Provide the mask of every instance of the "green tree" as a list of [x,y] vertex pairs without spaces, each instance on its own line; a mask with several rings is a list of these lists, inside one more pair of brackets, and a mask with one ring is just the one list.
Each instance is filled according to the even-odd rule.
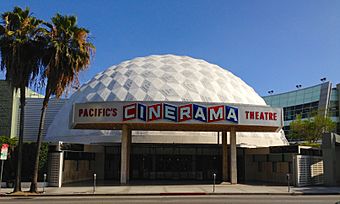
[[77,26],[77,20],[75,16],[63,16],[58,14],[52,18],[52,24],[45,24],[49,27],[49,31],[46,34],[47,43],[43,63],[46,68],[43,77],[48,81],[45,90],[45,95],[42,107],[36,148],[36,155],[34,165],[34,169],[30,188],[30,192],[37,192],[37,184],[39,161],[42,134],[44,127],[45,115],[49,100],[51,96],[55,96],[58,98],[62,95],[66,88],[78,84],[78,73],[86,68],[90,63],[90,59],[94,50],[94,46],[89,42],[88,37],[89,31],[84,28]]
[[11,137],[5,136],[0,136],[0,146],[1,148],[2,144],[8,144],[9,146],[9,150],[14,150],[12,149],[16,146],[17,142],[17,138],[15,137],[9,138]]
[[324,115],[320,114],[313,114],[313,116],[303,120],[299,114],[296,119],[290,123],[291,137],[304,140],[310,143],[314,143],[321,139],[323,134],[324,133],[333,131],[335,129],[336,125],[329,117],[325,117]]
[[29,8],[23,9],[16,7],[10,12],[6,12],[1,15],[2,21],[0,27],[0,52],[1,56],[0,69],[6,72],[5,77],[15,89],[20,91],[20,124],[18,148],[18,154],[14,192],[21,191],[21,179],[22,157],[23,134],[24,126],[24,112],[26,95],[25,90],[36,78],[39,75],[42,56],[42,45],[41,41],[42,37],[42,30],[40,26],[42,21],[32,16],[30,12]]

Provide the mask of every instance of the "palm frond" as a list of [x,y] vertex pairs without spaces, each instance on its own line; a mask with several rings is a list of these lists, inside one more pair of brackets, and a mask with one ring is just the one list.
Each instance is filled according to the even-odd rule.
[[94,50],[94,46],[88,41],[88,30],[77,26],[77,20],[75,16],[63,16],[57,13],[52,19],[52,26],[49,26],[50,30],[49,40],[50,38],[48,57],[44,58],[44,63],[48,63],[45,73],[50,88],[49,93],[59,98],[67,88],[75,84],[78,84],[78,76],[79,72],[87,68],[90,63],[90,59],[92,56]]

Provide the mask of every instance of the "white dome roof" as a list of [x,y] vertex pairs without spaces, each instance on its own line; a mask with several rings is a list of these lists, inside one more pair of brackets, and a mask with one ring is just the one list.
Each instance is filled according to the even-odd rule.
[[152,56],[135,58],[135,59],[123,62],[117,66],[113,66],[102,72],[97,74],[91,81],[82,86],[78,92],[74,95],[75,102],[104,101],[180,101],[203,102],[218,102],[266,105],[265,101],[249,86],[243,81],[228,71],[216,65],[208,63],[206,61],[185,56],[165,55],[154,55]]
[[[121,135],[118,131],[80,130],[72,130],[68,128],[69,117],[68,113],[71,111],[73,103],[78,103],[108,101],[179,101],[202,102],[212,102],[235,103],[262,105],[266,105],[265,101],[249,86],[238,77],[223,68],[200,59],[196,59],[186,56],[164,55],[151,55],[153,56],[141,57],[119,63],[119,65],[113,66],[98,74],[88,82],[81,87],[69,100],[58,113],[54,121],[49,128],[46,137],[55,140],[64,140],[70,136],[76,141],[83,140],[92,140],[85,143],[106,141],[108,136]],[[83,136],[81,140],[78,136]],[[103,136],[105,139],[99,138]],[[95,138],[91,139],[94,135]]]

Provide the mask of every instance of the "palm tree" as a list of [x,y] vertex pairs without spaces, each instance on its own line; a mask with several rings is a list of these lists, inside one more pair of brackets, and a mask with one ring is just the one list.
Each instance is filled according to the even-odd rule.
[[52,19],[52,24],[45,24],[49,27],[49,31],[46,34],[47,44],[43,61],[43,63],[46,68],[43,76],[47,81],[41,113],[39,128],[37,139],[36,152],[34,167],[30,189],[30,192],[37,192],[37,184],[39,161],[39,157],[41,144],[42,134],[44,127],[44,123],[46,111],[50,97],[52,96],[61,97],[66,88],[78,83],[78,73],[83,70],[89,65],[92,54],[95,48],[88,40],[89,31],[83,28],[77,26],[77,20],[75,16],[64,16],[57,14]]
[[14,192],[21,191],[21,176],[22,152],[24,122],[25,92],[26,88],[33,82],[39,74],[42,56],[40,50],[42,50],[41,35],[42,31],[40,26],[42,22],[30,14],[29,8],[24,9],[24,10],[19,7],[15,7],[12,12],[6,12],[1,15],[2,21],[3,21],[0,26],[0,50],[1,58],[0,67],[1,71],[6,71],[6,78],[14,89],[20,91],[20,126],[18,147],[17,166],[15,183]]

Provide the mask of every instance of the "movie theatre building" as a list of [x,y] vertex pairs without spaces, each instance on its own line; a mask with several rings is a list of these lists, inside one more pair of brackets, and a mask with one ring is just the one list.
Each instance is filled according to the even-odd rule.
[[[264,100],[249,86],[239,78],[225,69],[202,60],[184,56],[166,55],[155,55],[153,56],[136,58],[111,67],[97,75],[79,89],[56,110],[51,104],[51,113],[45,140],[51,142],[49,157],[49,179],[50,185],[60,186],[66,183],[93,179],[94,172],[98,179],[124,184],[135,182],[162,181],[183,182],[187,181],[210,182],[216,173],[217,180],[233,183],[256,180],[254,172],[262,169],[252,167],[258,162],[254,152],[261,151],[268,151],[268,147],[289,145],[282,130],[282,109],[267,106]],[[275,164],[276,180],[285,183],[285,175],[291,171],[292,158],[281,155]]]

